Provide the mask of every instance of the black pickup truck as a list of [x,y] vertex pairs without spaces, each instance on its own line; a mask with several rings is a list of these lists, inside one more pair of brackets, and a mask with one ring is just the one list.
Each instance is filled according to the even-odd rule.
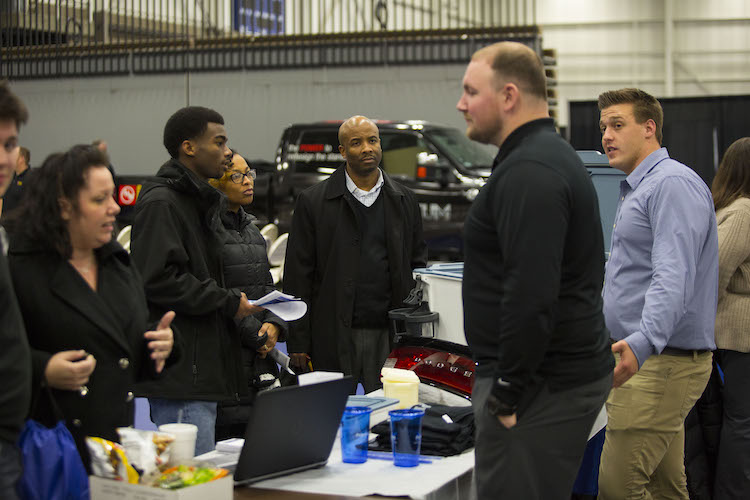
[[[380,132],[383,155],[381,166],[393,179],[415,191],[420,206],[425,235],[431,258],[442,257],[456,258],[462,254],[463,246],[461,235],[463,223],[471,203],[490,174],[493,157],[487,150],[466,138],[464,132],[454,128],[417,121],[376,121]],[[277,149],[273,207],[274,218],[282,229],[289,227],[296,197],[304,189],[324,179],[344,163],[338,149],[338,130],[342,121],[290,125],[283,133]]]

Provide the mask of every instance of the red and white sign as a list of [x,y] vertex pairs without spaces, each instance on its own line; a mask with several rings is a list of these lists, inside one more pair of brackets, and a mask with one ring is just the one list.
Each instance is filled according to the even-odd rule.
[[134,205],[137,198],[137,187],[133,185],[126,184],[119,187],[119,204],[122,206],[130,206]]

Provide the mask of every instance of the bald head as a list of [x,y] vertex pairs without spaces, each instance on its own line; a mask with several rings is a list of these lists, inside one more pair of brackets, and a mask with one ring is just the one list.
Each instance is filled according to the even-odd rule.
[[353,178],[355,183],[360,182],[357,187],[369,186],[366,190],[370,189],[379,175],[378,167],[382,158],[382,153],[378,127],[373,121],[363,116],[358,115],[350,118],[343,123],[339,129],[339,151],[346,163],[347,172]]
[[493,44],[478,50],[472,55],[472,61],[485,61],[492,68],[495,78],[495,82],[498,87],[509,82],[513,83],[523,92],[546,102],[547,96],[545,71],[541,59],[532,49],[525,45],[517,42],[510,42],[506,41]]
[[339,144],[344,145],[353,130],[358,129],[362,126],[366,126],[369,125],[377,130],[377,125],[373,121],[366,117],[361,115],[355,115],[346,120],[339,128],[338,135]]

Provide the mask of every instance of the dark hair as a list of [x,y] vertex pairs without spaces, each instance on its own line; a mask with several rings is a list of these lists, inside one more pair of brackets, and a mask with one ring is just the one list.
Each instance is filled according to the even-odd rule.
[[546,78],[543,62],[537,53],[527,46],[517,42],[499,42],[481,49],[474,53],[471,60],[484,59],[489,62],[496,76],[501,80],[511,81],[523,90],[534,96],[543,100],[547,101]]
[[180,147],[183,141],[194,139],[203,134],[207,129],[209,123],[217,123],[223,125],[224,123],[223,117],[217,112],[208,108],[196,106],[189,106],[181,109],[174,113],[168,120],[164,128],[163,141],[164,145],[171,157],[177,159],[179,154]]
[[26,165],[30,167],[30,152],[28,148],[24,147],[20,147],[19,150],[19,154],[24,157]]
[[69,258],[72,253],[70,238],[66,225],[62,218],[59,199],[68,199],[75,209],[78,209],[77,201],[80,190],[85,186],[87,173],[92,166],[108,166],[108,156],[91,145],[76,145],[64,153],[55,153],[47,157],[41,167],[34,169],[26,185],[21,203],[16,209],[12,210],[4,223],[11,234],[21,234],[46,249],[53,250],[64,258]]
[[6,121],[9,120],[13,120],[18,128],[28,120],[28,113],[27,109],[23,103],[10,89],[7,81],[0,81],[0,120]]
[[634,117],[637,123],[641,124],[650,119],[653,120],[656,126],[656,138],[660,146],[662,144],[663,136],[662,129],[664,120],[662,107],[659,101],[645,91],[635,88],[624,88],[619,90],[608,91],[599,95],[598,100],[598,108],[600,111],[609,107],[620,104],[632,104]]
[[733,142],[726,151],[724,155],[712,184],[712,194],[716,211],[729,205],[740,197],[750,197],[750,137],[744,137]]

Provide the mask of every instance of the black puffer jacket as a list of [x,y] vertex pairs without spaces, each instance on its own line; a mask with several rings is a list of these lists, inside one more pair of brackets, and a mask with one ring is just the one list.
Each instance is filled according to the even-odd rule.
[[219,401],[242,396],[244,386],[239,339],[234,323],[234,316],[239,306],[240,292],[225,285],[221,254],[226,233],[219,218],[226,205],[226,197],[173,158],[161,167],[153,181],[145,184],[137,201],[131,244],[132,257],[143,278],[151,320],[156,321],[169,309],[177,313],[173,322],[180,332],[185,348],[182,358],[161,380],[140,385],[137,395],[183,400]]
[[[268,260],[265,240],[258,229],[253,223],[254,217],[245,212],[241,207],[237,213],[227,211],[222,214],[221,219],[225,229],[224,244],[222,251],[222,259],[224,266],[224,279],[226,287],[240,289],[251,300],[260,298],[275,289]],[[233,399],[221,403],[217,417],[217,425],[240,423],[245,424],[249,415],[248,406],[251,402],[257,386],[257,374],[262,365],[268,365],[268,368],[275,369],[275,365],[270,359],[260,360],[255,348],[258,333],[263,323],[274,323],[280,328],[279,341],[285,341],[288,324],[270,311],[266,311],[246,317],[238,325],[240,334],[244,372],[249,396],[241,396],[239,401]]]

